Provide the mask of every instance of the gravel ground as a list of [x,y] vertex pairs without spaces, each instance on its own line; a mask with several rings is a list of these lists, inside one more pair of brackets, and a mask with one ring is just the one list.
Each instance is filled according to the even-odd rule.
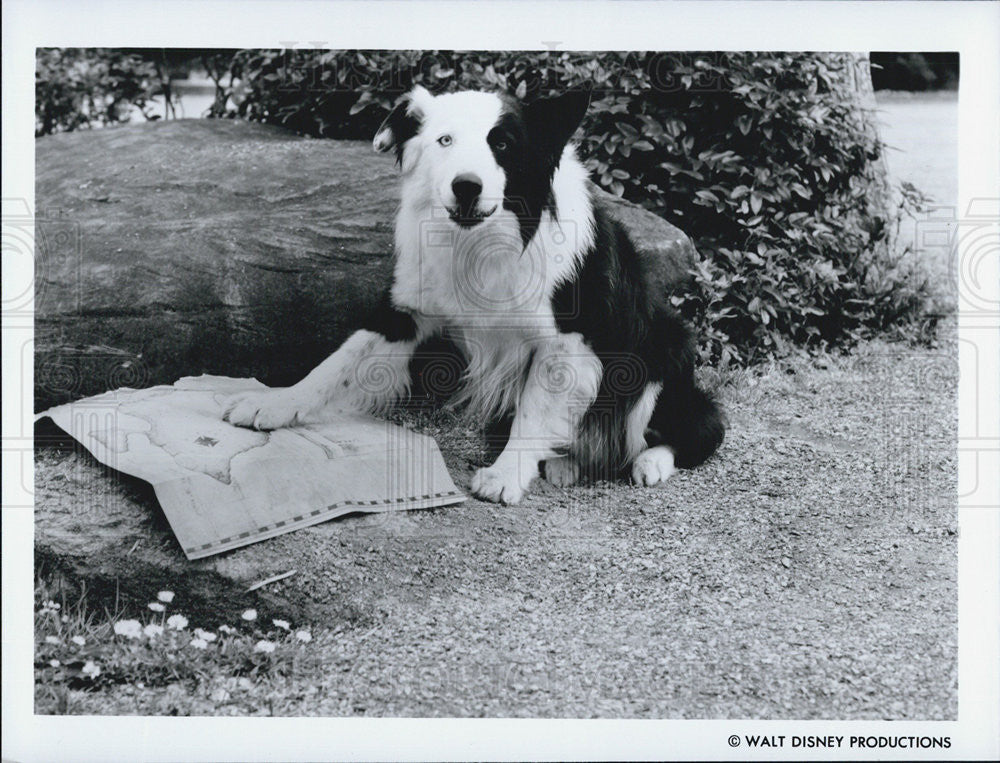
[[[199,685],[139,689],[129,686],[73,697],[73,712],[86,713],[735,718],[944,719],[956,717],[956,369],[954,328],[948,327],[940,347],[926,351],[874,342],[850,357],[792,361],[728,380],[721,393],[732,422],[726,442],[718,455],[700,469],[680,472],[663,488],[609,484],[561,490],[540,482],[521,508],[469,502],[443,510],[353,518],[310,528],[314,558],[301,560],[300,574],[274,585],[278,595],[304,594],[341,602],[347,615],[338,621],[313,624],[312,657],[262,695],[219,677]],[[439,415],[411,421],[436,436],[459,486],[465,487],[484,455],[476,434]],[[221,686],[230,690],[225,702],[210,699]]]

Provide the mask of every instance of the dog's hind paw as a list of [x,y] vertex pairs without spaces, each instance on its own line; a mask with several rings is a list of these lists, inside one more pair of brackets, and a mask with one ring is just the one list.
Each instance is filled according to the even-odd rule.
[[632,479],[635,484],[649,486],[655,485],[667,480],[674,473],[674,454],[667,446],[657,446],[648,449],[639,454],[634,461],[632,469]]
[[223,419],[235,425],[260,430],[272,430],[296,425],[305,419],[307,409],[284,389],[259,391],[234,395],[225,403]]

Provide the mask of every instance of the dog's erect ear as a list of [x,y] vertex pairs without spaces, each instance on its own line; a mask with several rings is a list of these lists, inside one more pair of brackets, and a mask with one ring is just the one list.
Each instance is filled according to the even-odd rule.
[[374,136],[373,147],[378,152],[386,152],[392,149],[396,151],[397,163],[401,163],[404,146],[419,130],[428,106],[434,97],[422,86],[417,85],[412,90],[401,97]]
[[584,118],[591,99],[591,92],[588,88],[572,90],[558,97],[540,99],[524,106],[523,111],[528,132],[537,145],[541,146],[557,160],[567,142]]

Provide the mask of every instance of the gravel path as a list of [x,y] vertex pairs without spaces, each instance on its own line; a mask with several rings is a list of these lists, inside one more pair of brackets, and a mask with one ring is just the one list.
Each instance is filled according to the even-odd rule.
[[[342,620],[314,624],[313,659],[274,686],[269,698],[234,688],[225,703],[209,699],[223,678],[199,686],[137,690],[131,686],[77,698],[75,712],[314,715],[767,718],[954,718],[956,714],[956,369],[954,329],[947,328],[940,348],[922,351],[876,342],[847,358],[791,362],[731,380],[722,393],[732,424],[721,453],[699,469],[681,472],[661,489],[608,484],[562,490],[541,483],[521,508],[500,507],[471,500],[459,507],[391,516],[358,517],[310,528],[313,558],[301,560],[300,574],[274,585],[277,594],[327,597],[344,603]],[[464,487],[483,456],[477,436],[438,416],[412,422],[436,435],[456,481]]]

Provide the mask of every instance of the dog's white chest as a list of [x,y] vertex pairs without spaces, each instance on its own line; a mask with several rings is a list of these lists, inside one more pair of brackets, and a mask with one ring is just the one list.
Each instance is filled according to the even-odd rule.
[[509,212],[471,230],[460,229],[447,219],[409,220],[410,214],[403,210],[397,225],[397,251],[393,295],[397,305],[404,306],[445,325],[469,328],[518,325],[538,328],[551,326],[550,298],[554,274],[543,247],[522,244],[516,219]]

